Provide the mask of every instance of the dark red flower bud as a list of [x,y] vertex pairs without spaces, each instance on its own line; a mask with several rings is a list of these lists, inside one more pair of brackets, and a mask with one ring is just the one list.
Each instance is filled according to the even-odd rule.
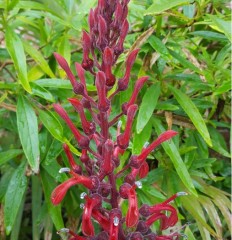
[[67,144],[63,144],[63,148],[67,157],[69,161],[69,163],[72,169],[75,173],[80,174],[82,173],[82,169],[81,166],[77,165],[75,161],[68,145]]
[[99,233],[94,240],[108,240],[109,238],[109,236],[107,232],[106,231],[102,231],[104,232]]
[[143,240],[144,239],[142,234],[139,232],[132,232],[134,233],[130,233],[129,235],[130,236],[126,238],[129,240]]
[[98,7],[97,7],[99,14],[102,14],[106,6],[105,1],[106,0],[98,0]]
[[147,76],[145,76],[140,78],[136,81],[132,95],[129,101],[128,102],[123,104],[122,106],[122,110],[124,114],[127,114],[128,107],[135,103],[136,97],[137,99],[138,94],[142,88],[144,84],[148,79],[149,77]]
[[86,87],[85,72],[86,71],[82,68],[81,64],[80,64],[76,62],[75,65],[78,76],[82,85],[83,85],[84,89],[84,93],[87,95],[88,95]]
[[112,157],[113,156],[114,144],[112,140],[108,139],[103,146],[103,157],[102,170],[106,175],[110,174],[113,170]]
[[106,37],[107,31],[107,25],[105,20],[100,14],[98,17],[99,22],[98,23],[98,29],[99,35],[97,40],[97,44],[96,44],[99,49],[99,50],[103,51],[104,49],[107,45],[107,41]]
[[98,93],[99,98],[98,105],[98,109],[102,112],[106,112],[108,111],[110,107],[110,103],[108,99],[106,97],[106,80],[104,72],[99,71],[96,75],[96,85]]
[[62,56],[57,53],[54,53],[54,55],[58,63],[61,67],[66,73],[73,87],[73,89],[76,94],[81,94],[82,96],[84,89],[84,88],[82,84],[77,82],[75,78],[75,77],[71,71],[70,67],[69,67],[67,62]]
[[66,112],[61,106],[62,105],[57,104],[53,104],[53,106],[55,110],[66,123],[69,127],[72,132],[78,143],[79,147],[85,149],[89,147],[89,138],[85,136],[82,135],[74,125],[70,118],[68,116]]
[[115,77],[112,73],[112,70],[111,70],[113,63],[113,54],[112,50],[108,47],[106,47],[104,51],[103,58],[103,67],[106,77],[106,85],[110,87],[112,87],[114,85],[115,81]]
[[85,134],[90,135],[94,133],[96,129],[95,123],[94,122],[90,122],[86,119],[82,103],[77,99],[73,98],[70,98],[68,99],[69,101],[74,107],[79,114],[81,119],[82,126],[85,133]]
[[172,130],[168,130],[158,136],[158,138],[147,147],[142,150],[141,154],[137,156],[133,155],[132,155],[130,159],[130,163],[131,167],[138,168],[140,168],[143,163],[146,159],[149,154],[158,146],[164,142],[170,139],[176,135],[178,134],[178,133]]
[[122,17],[123,10],[122,6],[119,1],[117,3],[115,12],[114,17],[113,25],[116,26],[117,23],[118,25],[121,21],[121,17]]
[[129,203],[129,208],[126,217],[126,223],[127,227],[132,227],[136,225],[138,221],[139,215],[137,198],[135,190],[136,186],[137,185],[131,186],[130,184],[126,183],[122,184],[119,191],[120,192],[120,196],[123,198],[128,199]]
[[140,207],[139,212],[142,216],[147,217],[151,215],[150,208],[150,206],[146,204],[144,204]]
[[137,111],[138,107],[135,103],[128,108],[127,115],[127,120],[125,129],[124,133],[119,135],[117,138],[117,143],[120,148],[125,149],[128,147],[129,143],[130,135],[133,122],[133,120]]
[[90,29],[91,33],[92,31],[92,30],[94,27],[94,10],[92,9],[90,9],[88,20],[89,25]]
[[[147,240],[157,240],[157,235],[154,233],[148,233],[150,234],[146,235]],[[167,240],[167,239],[166,238],[166,240]]]
[[84,54],[88,53],[88,54],[90,53],[91,45],[91,39],[89,35],[86,31],[83,31],[82,42],[83,50],[87,51],[83,53],[86,53]]
[[85,196],[86,204],[85,202],[84,211],[82,217],[82,230],[83,234],[87,235],[88,236],[94,236],[94,228],[91,219],[93,209],[97,207],[100,207],[102,201],[101,197],[97,194],[93,194],[91,197]]
[[83,163],[87,163],[90,159],[87,153],[87,149],[82,149],[82,155],[81,153],[80,159]]
[[149,229],[145,221],[139,221],[136,228],[136,231],[143,233],[143,234],[147,232]]
[[101,193],[101,196],[106,197],[110,194],[111,190],[111,185],[107,183],[102,182],[100,185],[99,189],[98,190],[100,195]]
[[135,61],[137,55],[139,51],[139,49],[136,49],[132,51],[129,55],[126,61],[126,70],[125,74],[123,78],[119,79],[118,84],[118,89],[119,91],[123,91],[127,89],[128,87],[130,75],[131,69]]

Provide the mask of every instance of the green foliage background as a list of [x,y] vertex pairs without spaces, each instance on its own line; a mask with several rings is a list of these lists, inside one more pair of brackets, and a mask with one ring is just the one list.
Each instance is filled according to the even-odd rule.
[[[171,128],[177,130],[180,134],[175,139],[164,144],[149,157],[150,174],[143,181],[143,188],[138,190],[138,194],[140,203],[154,204],[179,191],[187,191],[189,195],[178,199],[174,204],[179,210],[179,221],[177,229],[186,223],[191,222],[181,230],[190,240],[199,239],[230,239],[230,155],[229,151],[230,133],[230,57],[231,43],[230,2],[222,0],[172,0],[131,0],[129,7],[130,32],[125,43],[125,52],[120,58],[114,70],[117,77],[121,77],[125,68],[124,63],[127,53],[136,47],[141,49],[132,71],[130,88],[114,99],[113,112],[119,113],[121,104],[127,100],[133,90],[134,81],[141,75],[150,75],[148,84],[144,87],[139,96],[140,108],[134,128],[130,149],[121,161],[121,169],[131,152],[138,153],[146,141],[150,141],[166,129]],[[80,121],[65,98],[73,96],[71,86],[64,73],[57,65],[52,52],[57,52],[64,56],[73,68],[75,60],[80,62],[82,57],[81,38],[81,29],[88,29],[87,16],[90,8],[96,5],[96,0],[40,0],[36,1],[2,0],[0,4],[0,163],[0,239],[34,239],[59,239],[55,231],[65,226],[79,232],[81,211],[79,194],[84,190],[79,187],[74,188],[68,193],[62,206],[54,207],[50,201],[50,193],[59,182],[63,182],[68,176],[58,174],[59,168],[68,164],[62,150],[62,143],[66,142],[75,154],[78,162],[79,152],[76,148],[70,132],[52,109],[52,103],[60,101],[80,128]],[[87,74],[88,89],[94,97],[96,91],[91,76]],[[112,136],[116,132],[112,128]]]

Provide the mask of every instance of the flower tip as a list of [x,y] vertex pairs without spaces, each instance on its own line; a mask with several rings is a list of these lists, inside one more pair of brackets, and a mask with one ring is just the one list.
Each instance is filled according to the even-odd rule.
[[180,196],[185,196],[189,194],[185,192],[184,192],[179,192],[175,195]]
[[65,168],[61,168],[59,171],[59,173],[61,173],[70,172],[70,168],[66,167]]

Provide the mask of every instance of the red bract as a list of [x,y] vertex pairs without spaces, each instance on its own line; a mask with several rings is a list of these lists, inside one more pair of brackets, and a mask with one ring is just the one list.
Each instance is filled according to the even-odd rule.
[[[149,166],[146,160],[149,154],[159,145],[175,136],[177,132],[169,130],[161,134],[149,145],[145,144],[140,154],[131,156],[128,162],[125,158],[129,152],[130,138],[133,137],[132,128],[138,107],[136,100],[143,86],[148,81],[148,76],[140,77],[135,83],[131,96],[128,96],[128,101],[119,106],[120,112],[116,113],[112,103],[118,101],[115,96],[128,88],[131,74],[139,49],[134,49],[129,52],[125,61],[125,70],[118,79],[115,71],[118,57],[124,52],[124,42],[129,30],[129,24],[127,18],[129,0],[99,0],[96,8],[90,10],[88,21],[89,25],[89,32],[83,31],[82,38],[83,57],[81,63],[75,63],[77,78],[72,72],[66,60],[58,54],[54,53],[55,58],[60,66],[66,73],[71,83],[76,96],[67,99],[77,112],[82,126],[80,131],[60,104],[53,104],[54,109],[65,122],[71,131],[78,144],[79,158],[74,159],[71,146],[64,143],[63,147],[68,160],[68,167],[61,168],[60,173],[69,172],[70,178],[55,188],[51,196],[51,200],[54,205],[59,204],[64,198],[67,192],[72,186],[80,184],[86,188],[86,193],[82,193],[80,199],[75,202],[81,201],[82,215],[81,226],[82,234],[78,235],[68,229],[62,230],[70,235],[69,239],[76,240],[84,239],[89,240],[157,240],[168,239],[173,240],[178,239],[179,233],[174,232],[169,235],[157,235],[152,232],[154,222],[159,221],[160,231],[173,227],[178,221],[177,210],[170,204],[175,198],[186,194],[181,192],[174,195],[165,201],[153,206],[143,205],[139,208],[137,197],[138,189],[142,187],[142,183],[136,180],[146,177],[149,171]],[[126,201],[128,208],[124,215],[120,208]],[[93,91],[89,92],[90,76],[94,85]],[[121,119],[124,115],[126,120],[123,130]],[[95,228],[94,221],[100,226]],[[114,130],[116,123],[118,127]]]

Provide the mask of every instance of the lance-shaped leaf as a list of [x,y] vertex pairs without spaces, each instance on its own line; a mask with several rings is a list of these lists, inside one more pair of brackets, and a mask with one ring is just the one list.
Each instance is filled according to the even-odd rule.
[[20,140],[25,154],[29,164],[34,172],[38,174],[39,168],[40,155],[39,148],[38,127],[37,118],[35,113],[27,98],[23,96],[19,96],[17,104],[17,124]]
[[171,90],[175,97],[175,98],[178,102],[189,117],[198,131],[209,146],[212,146],[212,144],[208,130],[204,120],[200,113],[198,109],[189,97],[181,91],[169,85],[170,90]]

